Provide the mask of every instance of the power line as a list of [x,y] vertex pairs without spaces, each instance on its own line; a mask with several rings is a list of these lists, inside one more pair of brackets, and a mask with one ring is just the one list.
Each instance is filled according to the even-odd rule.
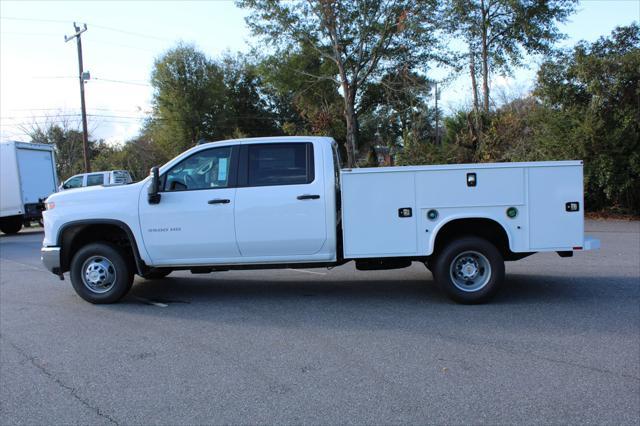
[[157,50],[148,49],[144,48],[115,43],[99,40],[91,39],[91,42],[106,45],[115,46],[117,47],[129,49],[141,51],[152,53],[157,53]]
[[40,22],[64,23],[67,24],[72,22],[73,21],[66,20],[44,19],[29,18],[17,17],[8,17],[4,16],[6,17],[0,17],[0,19],[7,20],[23,21]]
[[[184,119],[172,118],[154,117],[146,113],[146,116],[124,115],[100,114],[87,114],[88,117],[105,118],[127,119],[134,120],[140,120],[149,119],[168,122],[188,122],[189,120]],[[12,120],[32,118],[51,118],[53,119],[67,117],[80,117],[82,113],[66,113],[64,114],[45,115],[23,116],[8,116],[0,117],[1,120]],[[225,119],[254,119],[267,120],[270,118],[257,115],[238,115],[236,116],[224,116]]]
[[2,31],[1,33],[0,31],[0,35],[15,35],[34,36],[59,36],[59,34],[51,33],[44,33],[24,32],[23,32]]
[[116,28],[105,26],[94,24],[92,24],[92,26],[106,30],[125,34],[144,38],[154,39],[162,41],[168,41],[173,42],[173,40],[168,39],[151,35],[125,30],[121,30]]
[[[97,77],[92,77],[89,81],[95,81],[115,83],[124,84],[135,85],[148,87],[152,87],[151,85],[146,83],[142,83],[143,80],[122,80],[105,78]],[[34,76],[33,79],[74,79],[77,77],[69,76]]]
[[[109,31],[116,32],[129,35],[138,37],[158,40],[163,41],[173,42],[174,40],[169,39],[152,35],[120,29],[108,26],[105,26],[87,22],[87,24],[93,27],[98,28]],[[61,23],[68,24],[74,22],[69,20],[43,19],[35,18],[13,17],[0,17],[0,19],[5,20],[36,22]]]
[[144,83],[137,83],[132,81],[120,80],[102,78],[94,77],[93,80],[100,81],[115,83],[124,84],[135,85],[140,86],[151,87],[151,85]]
[[36,79],[74,79],[77,77],[73,76],[34,76],[31,78]]
[[[79,109],[75,107],[73,108],[64,108],[58,107],[56,108],[30,108],[8,109],[4,109],[7,111],[60,111],[62,112],[66,110],[75,110]],[[137,109],[133,110],[129,109],[121,109],[98,107],[87,107],[88,110],[108,111],[125,112],[129,112],[134,113],[141,110]]]

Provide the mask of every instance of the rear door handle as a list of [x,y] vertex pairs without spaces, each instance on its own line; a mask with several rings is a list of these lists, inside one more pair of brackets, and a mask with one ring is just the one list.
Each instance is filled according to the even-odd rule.
[[320,195],[316,195],[304,194],[305,195],[300,195],[296,198],[299,200],[314,199],[319,199],[320,197]]
[[208,204],[226,204],[230,203],[230,200],[228,199],[213,199],[208,201]]

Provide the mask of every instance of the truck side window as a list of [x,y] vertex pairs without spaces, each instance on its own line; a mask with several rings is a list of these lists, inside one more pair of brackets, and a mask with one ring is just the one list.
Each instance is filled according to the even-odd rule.
[[87,186],[91,186],[100,185],[104,184],[104,174],[100,173],[101,174],[96,174],[88,175],[87,178]]
[[165,181],[164,190],[169,191],[198,190],[202,189],[223,188],[228,187],[231,159],[232,147],[223,147],[201,151],[183,160],[167,172]]
[[257,144],[249,146],[248,157],[248,186],[254,186],[287,185],[311,183],[314,179],[313,147],[312,143],[285,143],[283,144]]
[[64,183],[63,188],[65,189],[69,189],[81,187],[83,182],[83,176],[76,176],[69,179]]

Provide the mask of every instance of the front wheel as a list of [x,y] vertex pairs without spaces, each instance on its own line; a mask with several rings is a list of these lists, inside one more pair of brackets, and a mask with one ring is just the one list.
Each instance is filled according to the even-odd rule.
[[504,280],[504,261],[501,254],[495,246],[486,240],[476,237],[464,237],[449,243],[442,249],[433,266],[433,273],[436,281],[447,295],[456,302],[467,304],[483,303],[490,299],[496,292]]
[[89,244],[79,249],[73,257],[70,267],[71,282],[77,294],[85,300],[91,303],[98,304],[114,303],[126,295],[132,286],[133,278],[133,272],[130,265],[125,256],[116,246],[105,242],[98,242]]

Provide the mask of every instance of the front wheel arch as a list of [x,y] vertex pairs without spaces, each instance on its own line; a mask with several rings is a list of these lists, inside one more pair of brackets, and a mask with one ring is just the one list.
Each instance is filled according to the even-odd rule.
[[101,241],[105,241],[121,248],[127,256],[134,271],[140,274],[144,274],[149,269],[140,256],[137,242],[133,233],[127,224],[119,220],[107,219],[93,219],[74,221],[65,224],[58,233],[57,244],[61,249],[61,272],[66,272],[70,270],[70,265],[73,257],[77,251],[85,245],[94,242]]

